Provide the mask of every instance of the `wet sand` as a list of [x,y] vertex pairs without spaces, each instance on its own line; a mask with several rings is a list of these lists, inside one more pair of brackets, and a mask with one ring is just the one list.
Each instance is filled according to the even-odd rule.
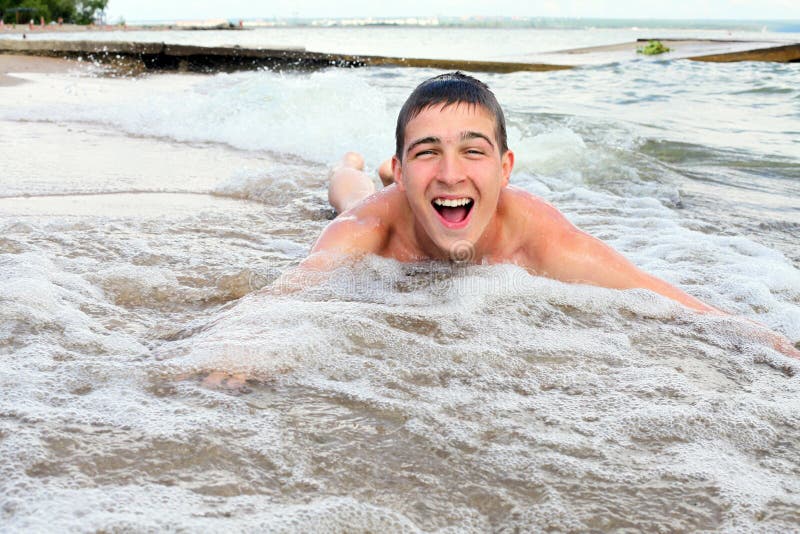
[[72,60],[57,58],[17,55],[6,55],[0,54],[0,87],[17,85],[25,82],[25,80],[12,75],[15,73],[64,73],[88,67]]

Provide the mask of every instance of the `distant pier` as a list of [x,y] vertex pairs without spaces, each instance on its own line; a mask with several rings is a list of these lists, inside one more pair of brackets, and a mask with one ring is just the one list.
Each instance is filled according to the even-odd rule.
[[[548,71],[568,69],[584,65],[592,65],[637,59],[636,49],[646,43],[647,39],[627,43],[521,56],[513,61],[483,61],[394,57],[312,52],[302,48],[280,47],[261,49],[234,47],[204,47],[158,43],[22,40],[0,39],[0,53],[83,59],[110,65],[124,73],[135,74],[150,71],[213,72],[260,69],[315,69],[329,67],[393,66],[504,73],[522,71]],[[800,43],[705,40],[681,40],[659,39],[672,50],[668,53],[654,57],[661,59],[684,59],[698,61],[724,62],[745,61],[800,62]]]

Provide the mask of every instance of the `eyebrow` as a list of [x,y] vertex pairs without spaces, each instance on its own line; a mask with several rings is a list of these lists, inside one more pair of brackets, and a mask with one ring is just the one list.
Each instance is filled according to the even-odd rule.
[[[494,149],[494,144],[489,137],[479,132],[473,131],[466,131],[461,133],[460,139],[463,141],[473,139],[484,139]],[[410,144],[405,152],[409,152],[417,146],[423,144],[441,144],[441,139],[432,135],[427,137],[421,138],[414,141]]]
[[467,131],[462,133],[461,138],[462,140],[477,139],[482,139],[486,141],[494,149],[494,144],[489,137],[479,132],[471,131]]
[[423,144],[438,144],[442,141],[439,137],[429,136],[427,137],[421,138],[414,141],[410,144],[406,150],[406,152],[409,152],[417,146]]

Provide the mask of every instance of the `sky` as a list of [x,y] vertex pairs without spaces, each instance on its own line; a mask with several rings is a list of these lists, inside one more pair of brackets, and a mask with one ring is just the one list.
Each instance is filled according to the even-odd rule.
[[106,21],[115,22],[122,18],[127,21],[168,20],[194,20],[216,18],[226,19],[287,17],[312,18],[437,16],[498,16],[678,19],[800,20],[800,0],[651,0],[647,1],[613,0],[498,0],[491,2],[484,0],[403,0],[395,2],[377,2],[373,0],[297,0],[293,1],[215,0],[109,0]]

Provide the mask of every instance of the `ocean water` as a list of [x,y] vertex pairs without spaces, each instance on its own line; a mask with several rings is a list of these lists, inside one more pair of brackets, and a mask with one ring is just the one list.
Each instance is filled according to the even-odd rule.
[[[638,265],[732,315],[715,318],[696,314],[646,291],[616,291],[550,281],[509,265],[403,264],[375,257],[292,294],[279,294],[270,284],[302,259],[333,214],[326,202],[326,166],[347,150],[361,151],[371,173],[392,152],[395,115],[411,88],[438,71],[388,68],[111,78],[96,74],[25,74],[26,84],[0,88],[0,522],[6,531],[228,530],[305,532],[400,531],[412,532],[646,530],[788,531],[800,522],[800,361],[785,358],[764,341],[756,321],[798,342],[800,326],[800,64],[712,64],[634,58],[626,62],[556,72],[481,75],[506,109],[510,145],[518,158],[511,182],[551,201],[579,226],[610,243]],[[344,52],[413,51],[460,58],[446,44],[463,42],[501,56],[628,40],[635,30],[425,30],[429,45],[420,44],[421,29],[337,29]],[[202,382],[212,370],[246,374],[245,388],[212,388]],[[161,33],[158,39],[217,44],[215,34]],[[306,46],[334,35],[305,29]],[[268,39],[258,32],[227,32],[236,39]]]

